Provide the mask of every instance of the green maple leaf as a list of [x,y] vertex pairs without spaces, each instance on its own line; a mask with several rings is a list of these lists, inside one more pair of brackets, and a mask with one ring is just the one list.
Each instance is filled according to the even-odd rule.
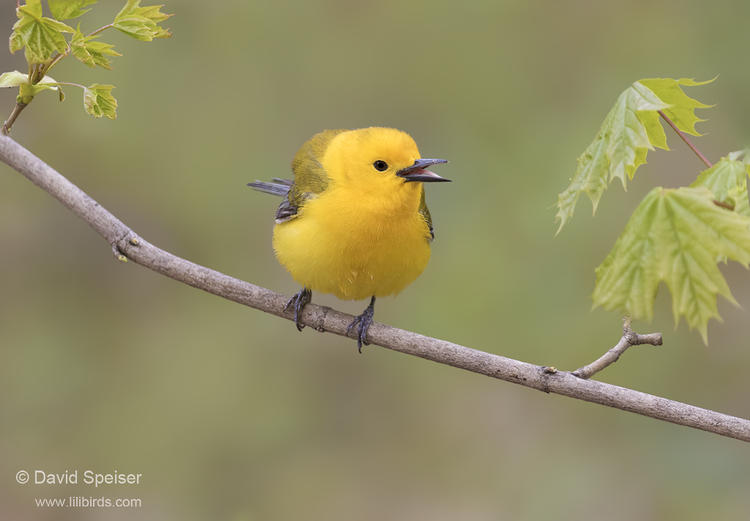
[[116,16],[113,25],[113,27],[130,36],[139,40],[146,41],[151,41],[155,38],[164,38],[172,36],[169,31],[158,24],[173,15],[160,12],[162,5],[140,7],[140,0],[128,0],[126,4],[123,8]]
[[610,182],[617,178],[621,180],[624,189],[626,189],[626,179],[632,179],[638,167],[646,162],[647,151],[656,148],[668,149],[665,134],[657,111],[662,110],[682,131],[697,135],[694,124],[700,120],[694,113],[695,109],[709,106],[687,96],[680,86],[695,86],[711,82],[697,82],[691,79],[656,78],[638,80],[621,94],[603,122],[595,139],[578,159],[578,167],[568,186],[558,197],[556,219],[559,223],[558,233],[573,215],[579,197],[583,192],[590,198],[595,213],[601,197]]
[[115,51],[113,45],[95,40],[99,36],[84,36],[78,27],[73,34],[70,46],[72,54],[81,62],[91,67],[100,66],[107,69],[111,69],[111,65],[108,56],[121,56],[121,54]]
[[[716,78],[701,82],[686,78],[676,80],[668,78],[651,78],[638,81],[643,85],[655,93],[660,99],[668,104],[664,112],[676,125],[682,131],[695,136],[701,136],[695,128],[695,124],[704,120],[695,116],[695,108],[708,108],[712,106],[704,104],[686,95],[680,86],[700,86],[713,82]],[[658,120],[657,115],[653,114],[654,120]]]
[[17,11],[18,21],[14,24],[9,43],[10,52],[12,53],[25,47],[25,57],[29,64],[48,62],[52,56],[58,53],[64,53],[67,49],[67,43],[63,33],[72,33],[73,29],[66,24],[50,18],[42,16],[42,9],[41,0],[28,0],[25,5],[19,7]]
[[[734,211],[746,216],[750,216],[750,204],[748,200],[747,183],[747,178],[750,173],[750,165],[747,151],[740,151],[731,153],[708,169],[702,172],[690,186],[705,186],[712,192],[717,201],[733,207]],[[744,161],[740,160],[744,155]]]
[[76,18],[90,11],[90,9],[84,9],[84,7],[95,4],[98,0],[48,0],[48,5],[51,13],[54,18],[61,20]]
[[675,323],[684,315],[690,328],[697,328],[707,343],[707,323],[712,318],[720,319],[717,309],[717,294],[722,295],[731,302],[736,303],[724,278],[718,268],[717,263],[728,258],[747,266],[750,261],[750,217],[714,205],[715,195],[705,186],[673,189],[655,188],[644,199],[632,215],[625,229],[604,261],[596,270],[596,285],[592,296],[595,306],[601,306],[608,310],[618,310],[638,319],[651,319],[653,315],[653,303],[660,281],[664,281],[672,294],[672,305]]
[[38,83],[34,84],[29,83],[28,75],[17,71],[11,71],[0,74],[0,88],[9,88],[14,87],[19,88],[19,93],[17,101],[28,104],[34,96],[43,90],[57,90],[60,101],[63,101],[64,97],[62,90],[55,80],[49,76],[44,76]]
[[84,107],[87,113],[96,117],[106,116],[110,119],[115,119],[116,115],[117,103],[116,99],[112,96],[111,91],[114,87],[113,85],[108,85],[94,84],[84,88]]

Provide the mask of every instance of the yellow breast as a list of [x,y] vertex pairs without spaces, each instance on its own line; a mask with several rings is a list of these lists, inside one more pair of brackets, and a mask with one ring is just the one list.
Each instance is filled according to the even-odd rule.
[[342,299],[353,300],[397,294],[421,274],[428,262],[430,253],[428,225],[418,210],[421,188],[417,182],[391,197],[366,197],[345,187],[333,187],[305,203],[295,219],[275,225],[273,241],[277,257],[299,284],[314,291],[333,294]]

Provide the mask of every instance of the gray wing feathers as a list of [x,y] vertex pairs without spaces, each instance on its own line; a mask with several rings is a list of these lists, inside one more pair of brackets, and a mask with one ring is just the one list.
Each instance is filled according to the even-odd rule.
[[255,181],[247,184],[252,188],[261,192],[283,197],[287,195],[293,183],[289,180],[274,178],[272,182]]
[[283,197],[284,199],[280,204],[275,215],[275,221],[278,223],[284,222],[296,217],[298,210],[298,206],[294,204],[290,200],[289,195],[292,188],[293,182],[290,180],[278,178],[273,178],[272,182],[255,181],[247,184],[252,188],[261,192]]

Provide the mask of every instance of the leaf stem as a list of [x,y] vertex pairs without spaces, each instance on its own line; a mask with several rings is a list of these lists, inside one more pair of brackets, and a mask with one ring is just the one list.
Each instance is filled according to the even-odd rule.
[[29,83],[33,85],[39,82],[44,76],[42,70],[44,66],[41,64],[32,64],[30,67],[29,79]]
[[[52,61],[43,69],[44,75],[52,68],[62,59],[69,55],[72,49],[69,44],[67,50],[63,53],[59,53],[53,57]],[[92,37],[100,33],[109,28],[114,26],[114,24],[110,23],[99,28],[86,36],[86,38]]]
[[27,103],[17,102],[13,110],[7,120],[3,123],[1,131],[3,135],[8,135],[13,124],[19,115],[27,105]]
[[105,30],[114,26],[114,22],[109,24],[105,25],[94,31],[86,36],[87,38],[90,37],[94,36],[104,31]]
[[67,86],[78,87],[85,90],[87,88],[86,87],[80,84],[69,82],[55,82],[53,83],[48,83],[48,85],[58,85],[58,86],[62,85]]
[[[679,129],[675,124],[662,110],[657,110],[659,114],[670,126],[687,145],[701,160],[710,169],[713,165],[697,148],[689,139],[686,134]],[[735,206],[714,199],[713,203],[718,206],[733,211]]]
[[58,53],[44,70],[45,75],[52,67],[53,67],[62,59],[68,55],[70,51],[70,47],[68,47],[68,49],[63,53]]
[[679,129],[675,124],[662,110],[657,110],[658,114],[662,117],[686,144],[700,159],[705,165],[709,168],[713,166],[711,162],[706,158],[689,139],[686,134]]
[[731,211],[734,211],[735,207],[735,205],[717,200],[713,200],[713,203],[717,206],[724,208]]

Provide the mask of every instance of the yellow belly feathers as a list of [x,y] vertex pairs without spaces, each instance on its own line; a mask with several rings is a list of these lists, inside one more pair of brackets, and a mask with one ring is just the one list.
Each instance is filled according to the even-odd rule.
[[401,196],[385,201],[351,193],[349,189],[333,187],[320,195],[307,201],[296,218],[277,224],[274,229],[273,242],[277,257],[299,284],[314,291],[333,294],[342,299],[353,300],[396,294],[418,277],[427,265],[430,256],[429,227],[418,210],[421,185],[410,183]]

